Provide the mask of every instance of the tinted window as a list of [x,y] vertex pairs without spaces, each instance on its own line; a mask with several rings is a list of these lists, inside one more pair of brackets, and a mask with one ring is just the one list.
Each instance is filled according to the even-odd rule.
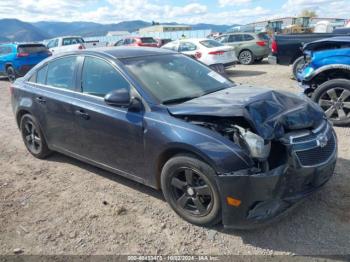
[[62,58],[61,58],[49,63],[49,66],[47,76],[47,85],[53,86],[59,88],[68,89],[73,90],[75,85],[75,72],[77,57],[73,56]]
[[63,46],[72,45],[84,43],[84,40],[81,38],[64,38],[62,44]]
[[58,39],[54,39],[50,41],[49,42],[47,45],[48,48],[53,48],[58,46]]
[[47,70],[48,66],[47,65],[41,68],[41,69],[37,71],[36,76],[36,83],[41,84],[46,84],[46,80]]
[[204,46],[208,48],[217,47],[223,46],[224,45],[219,42],[214,40],[203,40],[205,41],[200,41],[200,43]]
[[235,34],[237,35],[230,35],[229,38],[229,42],[240,42],[244,41],[243,35],[239,34]]
[[82,77],[82,91],[89,94],[98,96],[103,97],[111,91],[118,89],[125,88],[129,89],[130,87],[129,83],[120,75],[112,65],[101,59],[89,57],[86,57],[84,63]]
[[220,42],[221,43],[227,43],[228,41],[228,37],[230,36],[227,35],[223,35],[225,36],[221,36],[217,38],[216,37],[216,41]]
[[31,54],[36,53],[46,52],[49,50],[43,45],[21,45],[23,46],[18,46],[18,52],[21,53],[27,53]]
[[114,45],[115,46],[122,46],[124,41],[125,40],[121,40],[117,41]]
[[254,37],[251,35],[246,34],[242,36],[244,36],[244,41],[249,41],[254,40]]
[[141,40],[142,43],[157,43],[155,39],[151,37],[142,37]]
[[12,51],[11,47],[5,46],[1,47],[0,48],[0,55],[6,55],[12,53]]
[[182,42],[180,43],[179,52],[193,51],[197,49],[197,46],[195,44],[188,42]]

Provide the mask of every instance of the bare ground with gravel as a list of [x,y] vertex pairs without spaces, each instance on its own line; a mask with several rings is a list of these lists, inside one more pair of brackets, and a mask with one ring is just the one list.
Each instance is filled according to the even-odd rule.
[[[15,123],[10,104],[9,83],[4,80],[0,82],[0,254],[12,254],[16,248],[26,254],[188,254],[299,254],[317,256],[321,255],[350,254],[350,128],[336,128],[339,141],[339,158],[334,178],[320,191],[307,200],[287,218],[269,227],[252,231],[239,231],[225,230],[220,226],[210,229],[193,226],[182,220],[170,209],[160,192],[118,176],[59,154],[55,154],[46,160],[36,160],[26,151]],[[295,82],[290,79],[290,68],[263,64],[248,66],[239,66],[229,72],[229,76],[238,82],[296,92]]]

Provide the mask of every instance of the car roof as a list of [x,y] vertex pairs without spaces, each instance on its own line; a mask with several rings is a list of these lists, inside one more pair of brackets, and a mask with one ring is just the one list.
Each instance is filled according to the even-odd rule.
[[173,51],[165,49],[158,48],[144,47],[103,47],[99,48],[96,48],[70,52],[65,53],[58,56],[63,56],[75,54],[100,55],[108,56],[115,59],[130,58],[137,57],[152,56],[156,55],[173,54],[178,53]]
[[15,47],[19,46],[34,45],[43,45],[44,47],[44,44],[40,43],[29,42],[25,42],[23,43],[6,43],[0,44],[0,46],[11,46]]

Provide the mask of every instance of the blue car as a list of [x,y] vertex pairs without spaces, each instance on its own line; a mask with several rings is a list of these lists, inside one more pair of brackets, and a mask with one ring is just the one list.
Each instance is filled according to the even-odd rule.
[[4,76],[8,77],[11,82],[14,82],[16,78],[23,76],[33,67],[44,59],[50,56],[51,52],[42,44],[2,44],[0,47],[0,76]]
[[[336,38],[326,39],[311,43],[304,47],[305,61],[306,63],[298,73],[297,78],[302,88],[304,93],[310,97],[314,101],[324,110],[327,117],[336,125],[350,125],[350,49],[349,45],[350,41],[350,37],[338,37]],[[326,48],[330,48],[327,50],[317,51]]]
[[226,227],[251,228],[268,223],[283,216],[302,200],[323,186],[332,177],[335,166],[337,153],[337,138],[331,125],[326,119],[322,110],[309,99],[285,92],[237,85],[199,62],[184,55],[168,50],[156,48],[117,47],[112,48],[85,50],[57,55],[43,61],[11,86],[12,106],[25,146],[34,157],[41,159],[47,157],[54,151],[62,153],[157,189],[161,189],[167,202],[182,218],[196,225],[209,226],[222,222]]

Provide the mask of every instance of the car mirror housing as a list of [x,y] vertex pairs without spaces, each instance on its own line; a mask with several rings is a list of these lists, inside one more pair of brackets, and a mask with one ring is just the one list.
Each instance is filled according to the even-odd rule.
[[132,104],[129,90],[126,88],[120,88],[122,89],[117,89],[110,92],[104,97],[105,103],[112,106],[123,107],[128,107]]

